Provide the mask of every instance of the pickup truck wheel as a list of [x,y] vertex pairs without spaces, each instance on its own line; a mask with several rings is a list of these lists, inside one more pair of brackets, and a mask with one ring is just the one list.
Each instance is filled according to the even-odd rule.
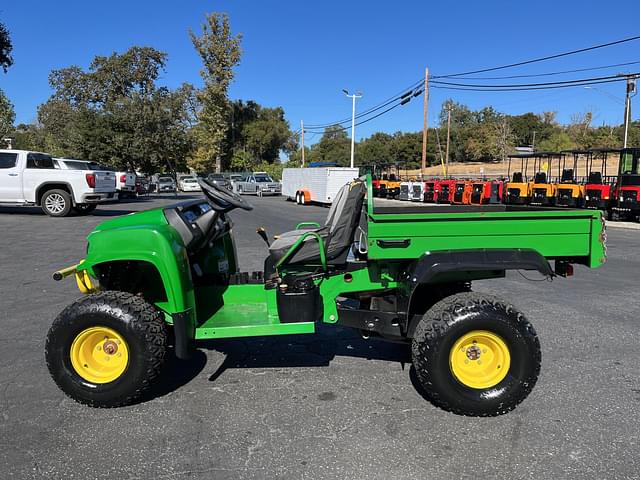
[[162,314],[142,298],[125,292],[107,291],[101,293],[85,296],[64,309],[53,323],[47,335],[45,350],[46,362],[51,376],[62,391],[76,401],[94,407],[116,407],[131,404],[140,398],[159,374],[165,360],[167,345],[167,334]]
[[412,344],[412,359],[417,378],[426,396],[434,405],[457,414],[471,416],[497,416],[511,411],[528,396],[536,382],[540,371],[541,355],[539,340],[532,326],[518,310],[496,297],[469,292],[450,296],[435,304],[423,317],[417,327]]
[[44,193],[41,199],[41,207],[45,214],[54,217],[62,217],[66,216],[71,212],[72,206],[71,196],[67,191],[58,189],[53,189]]
[[97,208],[97,204],[77,204],[77,205],[73,207],[73,209],[77,214],[82,215],[88,214],[92,212]]

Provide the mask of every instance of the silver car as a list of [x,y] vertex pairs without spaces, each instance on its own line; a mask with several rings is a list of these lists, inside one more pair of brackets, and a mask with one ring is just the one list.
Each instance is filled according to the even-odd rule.
[[268,174],[260,172],[248,176],[241,181],[234,182],[235,190],[238,194],[254,194],[259,196],[266,195],[281,195],[281,184],[273,180]]

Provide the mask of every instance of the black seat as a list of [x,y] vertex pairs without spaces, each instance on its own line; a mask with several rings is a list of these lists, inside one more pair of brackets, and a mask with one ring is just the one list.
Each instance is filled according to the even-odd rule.
[[603,183],[602,174],[601,172],[596,171],[590,173],[588,178],[588,182],[586,183],[593,184],[601,184]]
[[515,183],[523,183],[523,176],[522,172],[514,172],[513,174],[513,178],[512,182]]
[[547,182],[547,176],[545,172],[540,172],[536,173],[534,181],[535,184],[546,184]]
[[561,183],[574,183],[574,170],[572,169],[563,169],[561,177]]
[[[366,190],[366,184],[361,178],[342,187],[336,196],[323,227],[312,229],[295,230],[279,235],[269,248],[270,254],[268,264],[277,265],[302,235],[312,232],[320,236],[324,242],[325,253],[328,265],[335,265],[344,264],[354,237],[359,222]],[[308,235],[294,253],[290,255],[284,263],[290,265],[317,264],[320,260],[320,254],[319,243],[314,235]]]

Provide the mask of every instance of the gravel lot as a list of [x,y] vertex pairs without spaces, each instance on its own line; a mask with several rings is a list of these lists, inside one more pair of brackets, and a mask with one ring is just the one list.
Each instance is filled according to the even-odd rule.
[[[175,202],[169,196],[104,206],[91,216],[56,219],[46,217],[37,209],[0,209],[1,252],[0,287],[0,473],[1,478],[153,479],[176,478],[321,479],[532,478],[640,478],[640,336],[640,297],[637,290],[640,267],[640,238],[639,231],[609,228],[609,261],[599,271],[578,267],[574,278],[532,283],[514,272],[504,280],[477,282],[473,289],[498,294],[514,302],[536,326],[543,348],[542,376],[530,397],[511,414],[489,419],[465,418],[438,410],[421,397],[411,382],[409,352],[405,346],[364,340],[348,329],[327,326],[312,336],[261,338],[207,343],[190,363],[171,362],[152,399],[134,406],[117,409],[90,409],[65,398],[50,379],[43,359],[44,337],[54,316],[79,295],[73,281],[53,282],[50,273],[83,257],[86,235],[95,224],[109,217]],[[254,229],[264,225],[271,235],[294,227],[298,221],[324,219],[327,208],[301,207],[280,198],[251,198],[256,210],[232,214],[242,270],[260,270],[267,250]]]

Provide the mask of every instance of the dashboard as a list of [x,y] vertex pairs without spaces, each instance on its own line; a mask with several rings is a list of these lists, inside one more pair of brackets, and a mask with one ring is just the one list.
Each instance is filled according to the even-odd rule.
[[165,217],[170,225],[174,227],[183,241],[185,246],[189,250],[196,250],[204,245],[204,243],[214,239],[229,230],[229,226],[225,216],[215,211],[207,201],[203,200],[194,200],[164,208]]

